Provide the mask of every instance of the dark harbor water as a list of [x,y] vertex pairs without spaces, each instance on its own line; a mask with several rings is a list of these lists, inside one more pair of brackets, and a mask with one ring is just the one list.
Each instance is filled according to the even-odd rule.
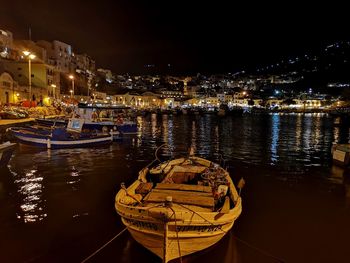
[[[18,146],[8,168],[0,170],[0,262],[81,262],[124,228],[114,208],[114,198],[122,181],[129,185],[137,178],[137,172],[154,159],[154,150],[163,143],[168,143],[170,148],[162,151],[162,158],[176,157],[187,152],[191,146],[197,155],[213,160],[218,160],[221,153],[235,183],[244,176],[246,184],[242,192],[243,202],[243,211],[230,232],[217,245],[198,253],[184,258],[183,262],[293,262],[349,262],[348,249],[350,234],[350,174],[342,169],[332,166],[330,152],[332,143],[349,143],[349,125],[335,126],[333,118],[320,114],[280,115],[276,114],[265,116],[232,116],[221,118],[209,115],[199,116],[150,116],[139,118],[140,130],[138,135],[104,148],[84,149],[73,149],[41,151],[32,147]],[[134,241],[126,231],[88,262],[162,262],[158,258]]]

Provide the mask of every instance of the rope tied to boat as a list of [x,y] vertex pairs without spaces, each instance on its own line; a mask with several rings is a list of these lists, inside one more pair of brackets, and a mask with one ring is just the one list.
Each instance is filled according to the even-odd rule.
[[[181,253],[180,244],[178,233],[177,223],[175,210],[172,207],[172,199],[169,195],[169,198],[168,196],[164,205],[164,206],[169,209],[174,213],[170,216],[169,220],[173,215],[174,217],[175,229],[177,241],[179,255],[180,261],[180,263],[182,263],[182,257]],[[167,223],[165,220],[165,224]],[[163,237],[166,238],[168,237]]]
[[[252,245],[245,241],[234,235],[234,238],[240,242],[254,249],[262,254],[263,254],[274,259],[275,260],[281,263],[285,262],[285,261],[275,256],[274,256],[267,252],[259,248]],[[210,224],[214,226],[214,224],[203,217],[200,214],[193,210],[187,207],[180,204],[176,204],[192,212],[197,215]],[[219,230],[226,234],[227,232],[225,231],[220,227],[219,226]]]
[[[252,245],[238,237],[234,235],[234,238],[238,241],[255,250],[262,254],[271,258],[272,258],[278,262],[282,263],[286,262],[285,261],[265,251],[264,250]],[[173,214],[173,215],[170,216],[170,218],[174,215],[175,227],[178,241],[178,245],[179,253],[180,253],[179,239],[178,238],[177,223],[175,212],[171,206],[172,206],[172,202],[170,202],[167,200],[162,206],[166,207],[172,210]],[[177,205],[192,212],[194,214],[195,214],[211,225],[213,226],[217,226],[205,218],[195,211],[181,204],[177,203],[176,205]],[[227,231],[223,230],[221,227],[217,228],[225,234],[227,234]],[[181,254],[179,254],[180,256],[180,262],[182,262],[182,259]]]
[[82,261],[81,262],[81,263],[85,263],[107,246],[113,241],[117,238],[123,233],[127,230],[127,227],[126,227],[115,236],[102,246],[89,256]]
[[180,247],[180,243],[178,233],[177,223],[175,210],[171,207],[169,207],[172,211],[174,216],[175,228],[176,235],[177,239],[178,249],[179,253],[180,263],[182,263],[182,257]]
[[234,235],[234,238],[238,241],[255,250],[262,254],[271,258],[272,258],[278,262],[282,263],[286,262],[285,261],[261,249],[250,244],[246,241],[245,241],[238,237]]
[[[178,205],[190,211],[200,217],[205,221],[211,225],[213,226],[217,226],[205,218],[195,211],[183,205],[178,203],[177,205]],[[227,232],[222,229],[220,225],[220,227],[218,229],[224,233],[226,234]]]

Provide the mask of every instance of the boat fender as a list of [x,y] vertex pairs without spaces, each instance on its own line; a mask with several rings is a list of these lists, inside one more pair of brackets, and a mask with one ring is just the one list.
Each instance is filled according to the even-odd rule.
[[228,186],[226,185],[219,185],[218,190],[218,194],[221,196],[226,196],[226,195],[228,191]]

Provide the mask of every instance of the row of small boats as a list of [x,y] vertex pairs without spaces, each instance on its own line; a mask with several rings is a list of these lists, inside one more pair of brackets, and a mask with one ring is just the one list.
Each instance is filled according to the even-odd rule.
[[80,104],[78,108],[73,113],[71,118],[48,118],[50,119],[40,118],[36,119],[36,123],[28,127],[13,127],[6,130],[10,133],[21,143],[52,149],[59,148],[92,147],[110,143],[114,140],[119,140],[125,135],[137,134],[138,127],[136,122],[123,117],[125,115],[119,111],[127,110],[127,107],[115,106],[101,106]]
[[12,127],[7,129],[7,132],[11,134],[21,143],[50,149],[61,148],[92,147],[110,143],[115,140],[121,139],[124,134],[115,127],[111,128],[110,126],[100,125],[100,129],[89,129],[84,126],[85,121],[84,119],[70,118],[67,125],[64,124],[60,125],[53,124],[52,126],[36,124],[28,127]]

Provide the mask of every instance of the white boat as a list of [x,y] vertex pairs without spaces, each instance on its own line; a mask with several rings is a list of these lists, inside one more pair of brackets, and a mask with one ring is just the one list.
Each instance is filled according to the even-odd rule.
[[207,248],[218,242],[232,227],[235,221],[241,213],[242,205],[240,196],[237,192],[228,172],[218,165],[208,160],[199,157],[191,156],[187,158],[181,158],[161,163],[155,166],[150,165],[141,170],[137,180],[127,188],[123,185],[117,194],[115,200],[115,207],[117,212],[121,217],[123,223],[136,241],[161,258],[166,262]]
[[[122,105],[104,105],[86,104],[80,103],[75,110],[73,115],[75,118],[84,119],[83,129],[102,131],[105,129],[117,131],[121,134],[126,135],[133,135],[137,134],[138,130],[137,122],[129,117],[124,117],[124,111],[132,110],[130,108]],[[36,120],[38,124],[42,125],[51,126],[65,126],[68,124],[69,118],[60,119],[54,118],[47,119],[37,118]]]
[[68,126],[66,127],[41,128],[37,127],[16,127],[8,128],[7,130],[12,133],[15,138],[21,143],[33,145],[38,147],[42,147],[50,149],[63,148],[93,147],[112,143],[114,135],[114,132],[108,133],[101,133],[83,132],[82,127],[85,120],[79,119],[69,119]]

